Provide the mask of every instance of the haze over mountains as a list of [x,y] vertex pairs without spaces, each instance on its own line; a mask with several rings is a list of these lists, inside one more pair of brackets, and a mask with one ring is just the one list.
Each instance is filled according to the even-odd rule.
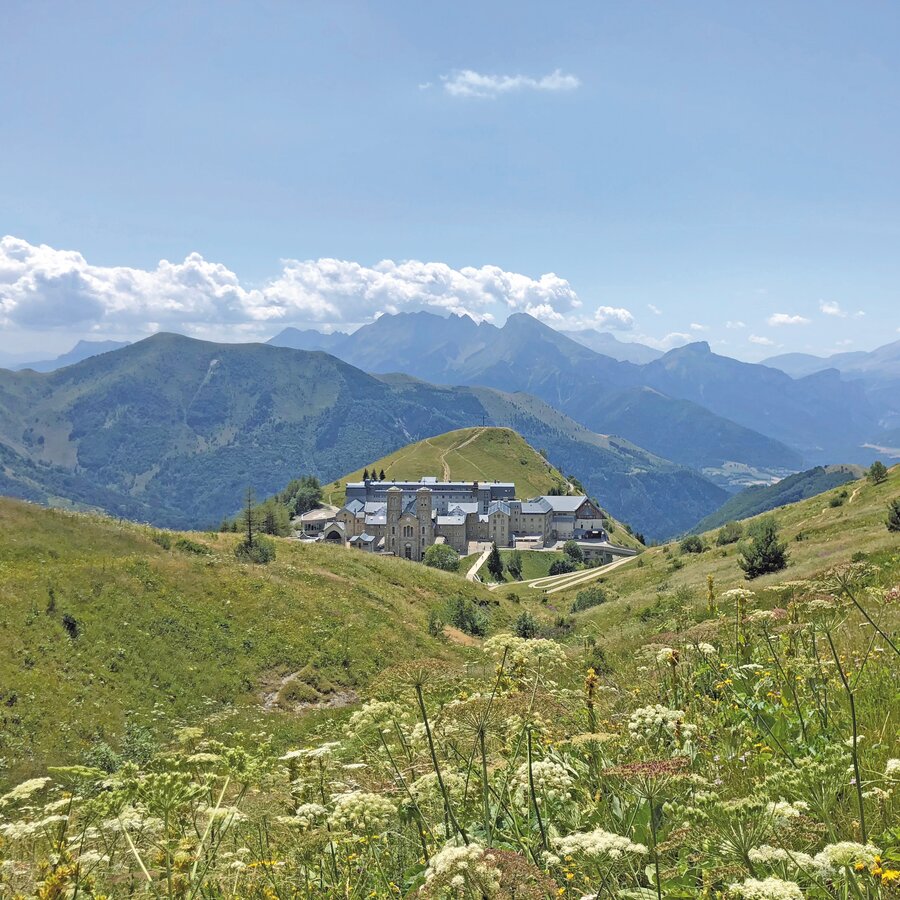
[[724,483],[731,479],[729,462],[777,473],[831,462],[868,462],[874,454],[871,446],[886,434],[898,416],[897,404],[860,379],[845,378],[838,371],[826,370],[796,378],[769,366],[746,363],[713,353],[706,342],[691,343],[642,364],[614,359],[593,350],[525,314],[513,314],[501,328],[463,316],[442,317],[424,312],[382,317],[347,336],[285,330],[270,342],[297,347],[320,347],[365,370],[375,372],[401,371],[436,383],[481,384],[505,390],[533,393],[597,432],[619,434],[664,457],[706,472]]

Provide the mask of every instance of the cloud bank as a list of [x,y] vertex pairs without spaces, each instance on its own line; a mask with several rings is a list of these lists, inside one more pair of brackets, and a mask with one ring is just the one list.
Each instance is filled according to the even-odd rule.
[[783,313],[775,313],[769,317],[767,321],[770,326],[806,325],[810,323],[810,319],[799,315],[794,315]]
[[[550,272],[534,278],[492,266],[454,268],[444,263],[384,260],[370,267],[339,259],[283,260],[279,274],[258,287],[243,284],[234,272],[193,252],[178,264],[163,260],[152,270],[91,265],[78,251],[60,250],[9,236],[0,239],[0,325],[35,331],[59,329],[133,335],[171,329],[193,334],[210,333],[212,326],[224,326],[248,336],[265,335],[287,324],[339,327],[369,322],[382,313],[424,310],[470,314],[476,320],[501,317],[513,312],[525,312],[550,323],[560,322],[583,305],[569,282]],[[600,307],[595,320],[626,328],[632,319],[628,310]]]
[[573,75],[564,73],[559,68],[549,74],[539,78],[521,75],[491,75],[479,73],[470,69],[462,69],[441,77],[445,92],[455,97],[490,99],[506,94],[523,91],[555,92],[576,90],[581,84],[580,79]]

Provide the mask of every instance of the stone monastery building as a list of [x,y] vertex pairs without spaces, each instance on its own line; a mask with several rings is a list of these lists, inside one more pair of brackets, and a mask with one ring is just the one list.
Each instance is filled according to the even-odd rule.
[[514,482],[439,482],[435,477],[425,477],[418,481],[367,481],[347,483],[345,507],[324,518],[320,516],[302,520],[303,530],[316,532],[325,540],[420,561],[428,547],[435,543],[446,543],[462,554],[467,554],[470,542],[494,542],[499,547],[529,546],[538,549],[568,539],[608,542],[603,512],[586,496],[542,496],[529,500],[516,499]]

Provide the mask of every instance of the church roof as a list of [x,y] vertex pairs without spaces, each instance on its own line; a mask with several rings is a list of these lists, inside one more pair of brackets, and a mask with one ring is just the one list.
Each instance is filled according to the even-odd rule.
[[436,521],[438,526],[445,525],[443,526],[461,525],[465,525],[466,515],[438,515]]
[[536,499],[545,501],[552,508],[554,512],[567,513],[574,513],[588,499],[585,495],[565,496],[560,496],[546,495]]
[[522,514],[544,514],[551,511],[553,508],[546,497],[540,497],[532,500],[522,501],[521,510]]

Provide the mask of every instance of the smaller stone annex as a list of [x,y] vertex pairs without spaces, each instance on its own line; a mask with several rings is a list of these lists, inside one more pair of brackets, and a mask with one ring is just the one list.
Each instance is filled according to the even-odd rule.
[[416,481],[368,481],[347,483],[345,505],[341,508],[316,509],[300,517],[300,529],[306,537],[342,544],[369,552],[380,552],[420,562],[428,547],[436,543],[447,543],[463,556],[473,542],[492,542],[503,548],[515,547],[541,549],[569,539],[608,544],[605,518],[601,509],[585,495],[561,496],[546,495],[524,500],[515,498],[515,484],[511,482],[441,482],[432,476]]

